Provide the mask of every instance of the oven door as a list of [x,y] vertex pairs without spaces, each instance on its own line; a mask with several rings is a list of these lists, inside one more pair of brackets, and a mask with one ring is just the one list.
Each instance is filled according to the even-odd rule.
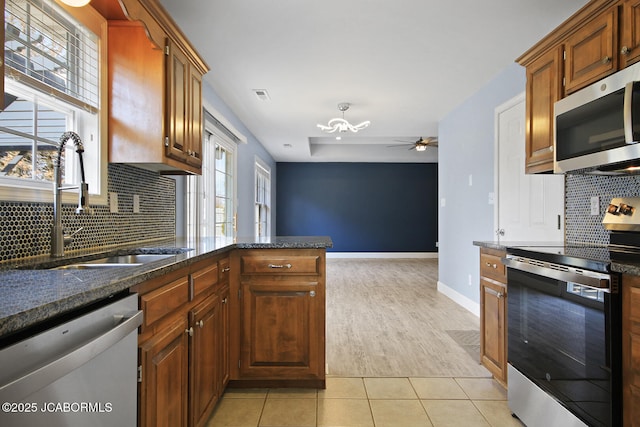
[[536,386],[551,396],[571,413],[590,426],[620,426],[621,411],[620,404],[620,350],[619,299],[617,293],[612,293],[580,284],[509,268],[508,273],[508,363]]

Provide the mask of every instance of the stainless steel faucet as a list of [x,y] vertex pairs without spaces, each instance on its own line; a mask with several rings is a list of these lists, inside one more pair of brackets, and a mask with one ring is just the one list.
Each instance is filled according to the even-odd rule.
[[[83,157],[84,148],[81,140],[78,134],[69,130],[61,135],[59,142],[57,157],[54,163],[54,180],[53,221],[51,235],[51,257],[62,257],[64,254],[64,246],[72,241],[73,236],[83,228],[81,228],[70,234],[65,234],[62,225],[62,215],[61,198],[63,190],[78,189],[79,196],[78,207],[75,214],[90,213],[88,197],[88,185],[85,180]],[[60,171],[61,159],[67,140],[72,140],[76,148],[79,158],[81,178],[81,182],[79,186],[62,186],[62,179]]]

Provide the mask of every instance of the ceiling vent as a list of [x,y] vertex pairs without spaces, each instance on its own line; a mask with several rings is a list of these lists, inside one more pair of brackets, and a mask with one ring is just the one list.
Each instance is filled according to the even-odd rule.
[[253,91],[258,99],[262,101],[269,101],[270,99],[268,92],[264,89],[253,89]]

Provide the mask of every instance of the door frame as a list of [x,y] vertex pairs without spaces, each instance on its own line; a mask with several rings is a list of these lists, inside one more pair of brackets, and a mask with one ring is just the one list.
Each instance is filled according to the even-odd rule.
[[[500,165],[499,161],[500,135],[499,128],[500,130],[500,115],[504,112],[512,108],[520,103],[525,103],[526,99],[526,92],[524,91],[501,104],[494,109],[494,188],[493,192],[494,220],[493,231],[495,240],[500,242],[500,236],[497,232],[499,227],[499,175]],[[526,111],[524,119],[526,120]]]

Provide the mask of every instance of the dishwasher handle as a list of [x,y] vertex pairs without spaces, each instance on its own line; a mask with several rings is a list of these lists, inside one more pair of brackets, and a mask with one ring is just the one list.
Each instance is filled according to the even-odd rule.
[[134,331],[142,324],[143,312],[139,311],[130,316],[121,316],[121,321],[112,328],[82,345],[61,356],[56,356],[56,358],[5,384],[0,385],[0,401],[7,402],[19,402],[27,397],[35,391],[39,390],[56,380],[68,374],[114,345]]

